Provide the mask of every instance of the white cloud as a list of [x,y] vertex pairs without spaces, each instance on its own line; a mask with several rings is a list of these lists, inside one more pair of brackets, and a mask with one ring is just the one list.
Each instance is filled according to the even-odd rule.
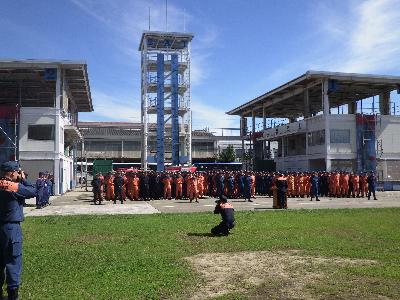
[[226,115],[224,110],[219,109],[214,106],[208,105],[203,103],[199,101],[193,101],[191,109],[192,109],[192,113],[193,121],[192,119],[193,129],[203,129],[207,127],[212,129],[223,128],[227,128],[238,127],[239,119],[236,117]]
[[312,37],[308,36],[302,41],[305,46],[303,52],[296,50],[294,59],[288,59],[287,63],[281,65],[279,69],[271,70],[267,76],[259,81],[258,86],[263,88],[267,85],[273,87],[302,74],[308,70],[320,70],[344,72],[388,74],[399,74],[400,66],[400,0],[369,0],[365,1],[349,1],[338,10],[331,2],[319,2],[308,15],[314,23],[315,30]]
[[345,48],[346,54],[346,58],[343,64],[339,64],[338,68],[347,72],[385,72],[400,67],[400,5],[400,1],[396,0],[369,0],[360,3],[354,10],[354,15],[357,20],[357,24],[349,34],[349,39]]
[[130,96],[122,95],[116,96],[94,89],[92,92],[92,98],[96,100],[93,102],[94,106],[94,112],[81,115],[80,118],[83,121],[96,121],[100,120],[113,121],[140,122],[140,102],[129,97]]

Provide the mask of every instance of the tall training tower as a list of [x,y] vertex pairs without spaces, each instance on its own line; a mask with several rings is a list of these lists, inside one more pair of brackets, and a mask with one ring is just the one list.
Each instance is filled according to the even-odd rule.
[[[142,145],[142,168],[147,171],[149,162],[157,162],[157,171],[164,171],[166,161],[176,165],[184,163],[191,163],[191,112],[190,105],[191,101],[190,84],[190,43],[193,38],[193,34],[172,32],[145,31],[142,35],[139,50],[141,54],[141,116],[143,140]],[[148,138],[156,134],[156,141]],[[151,126],[156,118],[156,128]]]

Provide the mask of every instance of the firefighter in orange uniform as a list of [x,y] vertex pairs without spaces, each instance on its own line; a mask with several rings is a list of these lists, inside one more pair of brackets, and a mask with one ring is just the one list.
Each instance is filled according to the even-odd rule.
[[334,196],[339,197],[340,197],[340,173],[336,172],[335,174],[334,172],[333,181],[333,192]]
[[137,201],[138,199],[139,201],[139,195],[140,189],[139,191],[140,183],[140,178],[136,175],[138,174],[133,174],[132,181],[132,198]]
[[123,201],[126,201],[127,193],[127,181],[128,183],[127,177],[125,173],[121,173],[121,175],[123,179],[122,193],[122,197]]
[[305,193],[305,177],[303,173],[302,172],[299,176],[299,195],[302,199],[304,197]]
[[109,200],[114,200],[114,177],[112,173],[110,172],[109,172],[106,179],[106,199]]
[[301,174],[297,173],[296,174],[294,177],[294,195],[295,197],[299,197],[300,195],[300,175]]
[[175,179],[175,187],[176,191],[175,192],[175,198],[178,199],[182,199],[182,195],[183,181],[183,177],[179,173]]
[[188,185],[189,197],[190,202],[191,202],[195,199],[196,202],[198,202],[197,198],[198,190],[197,185],[197,181],[196,177],[192,174],[191,175],[187,177],[189,177]]
[[163,185],[164,193],[163,191],[164,199],[172,200],[171,199],[171,179],[169,175],[167,173],[166,177],[163,178],[162,183],[163,181]]
[[340,176],[340,183],[341,193],[341,197],[347,197],[349,192],[349,174],[347,172],[343,172]]
[[365,174],[360,175],[361,189],[361,196],[363,197],[368,195],[368,183],[367,178],[368,178],[367,174],[363,173]]
[[255,198],[256,184],[256,179],[254,173],[252,173],[251,176],[252,181],[251,192],[251,197],[254,198]]
[[352,179],[353,190],[352,191],[352,196],[354,199],[356,195],[357,197],[357,199],[360,195],[360,176],[357,174],[353,174]]
[[305,187],[305,193],[306,197],[310,197],[311,195],[311,175],[307,173],[306,173],[304,177],[305,179],[304,183]]
[[126,174],[127,180],[126,187],[127,193],[127,197],[131,200],[133,200],[134,196],[133,195],[133,173],[131,172],[127,172]]
[[295,188],[294,186],[295,182],[295,178],[293,174],[291,172],[287,177],[288,188],[287,193],[287,197],[293,197],[295,192]]
[[198,176],[197,182],[198,190],[198,194],[199,198],[203,198],[204,188],[204,178],[202,174],[200,173]]

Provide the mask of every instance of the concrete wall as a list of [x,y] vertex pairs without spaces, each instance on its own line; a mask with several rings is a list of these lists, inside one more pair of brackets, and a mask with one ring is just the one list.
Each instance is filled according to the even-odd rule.
[[350,143],[330,143],[330,149],[329,153],[332,158],[342,159],[346,158],[347,159],[355,159],[357,150],[356,137],[356,124],[355,115],[329,115],[329,124],[331,132],[334,130],[350,130]]
[[279,171],[305,171],[309,170],[309,163],[306,155],[300,155],[298,156],[289,157],[281,158],[277,158],[275,159],[276,165],[276,170]]
[[377,117],[376,128],[377,150],[377,157],[384,159],[400,159],[400,116],[395,116],[381,115]]
[[54,141],[44,141],[32,140],[28,139],[28,125],[55,125],[55,116],[56,110],[53,108],[28,108],[22,107],[20,113],[20,136],[19,140],[20,144],[19,150],[21,159],[29,159],[33,158],[42,159],[49,159],[54,157]]
[[42,107],[38,108],[32,107],[22,107],[20,113],[20,136],[19,141],[20,145],[19,150],[20,159],[22,167],[30,174],[30,179],[36,179],[40,171],[47,171],[54,174],[54,164],[55,160],[60,160],[60,174],[59,178],[55,178],[55,184],[59,184],[60,192],[64,193],[70,189],[75,184],[71,183],[73,176],[73,158],[64,156],[64,126],[71,123],[66,117],[62,117],[59,128],[55,128],[55,135],[59,135],[60,147],[59,145],[60,153],[55,153],[55,140],[51,140],[45,141],[28,139],[28,125],[55,125],[55,121],[57,112],[56,108],[50,108]]
[[52,160],[20,160],[21,168],[28,173],[28,180],[29,180],[33,183],[35,182],[38,177],[39,172],[43,172],[49,171],[47,172],[53,173],[54,167],[54,161]]

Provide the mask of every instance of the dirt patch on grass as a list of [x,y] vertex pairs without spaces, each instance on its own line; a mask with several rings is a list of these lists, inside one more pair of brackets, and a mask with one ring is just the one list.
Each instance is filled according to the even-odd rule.
[[367,260],[355,260],[343,258],[328,258],[308,256],[304,256],[298,251],[277,252],[260,251],[256,252],[220,253],[202,254],[185,258],[193,267],[195,271],[201,274],[202,279],[202,283],[190,299],[203,299],[226,295],[232,293],[243,293],[258,287],[262,287],[264,297],[278,299],[317,299],[307,287],[309,283],[320,280],[326,277],[329,267],[370,265],[375,263],[375,261]]

